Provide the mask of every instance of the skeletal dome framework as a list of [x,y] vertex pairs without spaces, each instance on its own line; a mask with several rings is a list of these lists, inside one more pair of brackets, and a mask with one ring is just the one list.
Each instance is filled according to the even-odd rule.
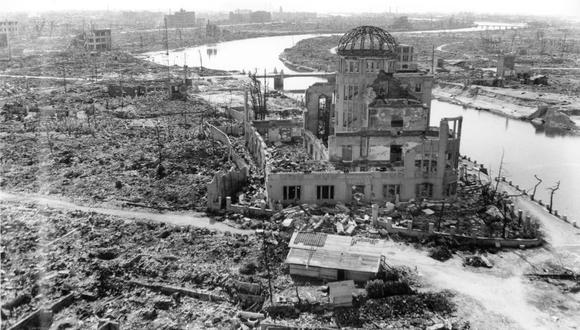
[[337,49],[337,54],[343,56],[385,56],[394,54],[396,49],[397,43],[394,37],[382,28],[371,26],[360,26],[348,32],[341,37]]

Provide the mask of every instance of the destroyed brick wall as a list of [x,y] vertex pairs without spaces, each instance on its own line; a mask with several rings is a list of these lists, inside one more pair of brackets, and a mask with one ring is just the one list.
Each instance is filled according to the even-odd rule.
[[229,146],[231,159],[236,165],[236,169],[231,169],[227,172],[218,172],[207,186],[207,208],[211,210],[218,210],[224,208],[226,205],[226,197],[233,196],[244,188],[248,180],[249,174],[249,167],[245,161],[236,152],[232,150],[231,142],[226,134],[214,126],[206,123],[205,126],[207,134],[212,138],[217,140]]
[[250,123],[246,123],[245,132],[246,146],[248,150],[251,154],[255,161],[257,166],[263,169],[266,174],[267,152],[267,147],[262,137],[254,127]]
[[519,238],[493,238],[487,237],[459,235],[460,234],[438,232],[433,230],[435,226],[429,226],[429,230],[423,230],[412,227],[412,222],[408,222],[408,227],[403,227],[397,226],[387,219],[387,221],[381,220],[378,221],[378,226],[385,229],[390,233],[398,234],[402,236],[418,238],[423,239],[432,236],[445,237],[453,239],[460,244],[484,247],[493,247],[497,248],[501,247],[508,248],[528,248],[541,246],[544,241],[540,238],[529,239]]
[[329,155],[328,150],[321,140],[316,137],[312,132],[308,130],[304,130],[303,135],[304,147],[310,155],[314,160],[322,160],[326,161],[329,160]]
[[265,141],[272,142],[289,142],[298,137],[302,136],[302,129],[303,123],[300,121],[292,119],[287,120],[259,120],[251,122],[253,125]]
[[[332,103],[332,99],[334,94],[335,85],[328,83],[316,83],[308,88],[305,95],[305,103],[307,111],[304,115],[304,129],[314,133],[316,137],[321,138],[333,133],[332,122],[334,115],[334,107]],[[320,113],[320,111],[324,111],[324,113]],[[327,121],[324,124],[323,121]]]
[[[460,118],[451,118],[440,121],[439,138],[429,139],[420,138],[413,142],[404,145],[402,166],[383,171],[340,172],[336,171],[322,172],[268,173],[266,179],[266,187],[270,204],[274,205],[278,202],[284,205],[296,202],[320,204],[352,201],[361,194],[363,200],[372,202],[379,201],[383,202],[396,200],[394,195],[388,190],[397,185],[399,199],[403,201],[415,198],[422,194],[422,187],[430,187],[425,196],[419,196],[437,199],[454,197],[456,193],[452,186],[457,184],[458,173],[456,160],[459,156],[460,131],[461,127]],[[289,189],[301,192],[294,194],[288,194]]]
[[239,122],[239,123],[243,123],[245,121],[245,117],[244,112],[242,107],[242,111],[237,110],[231,107],[226,107],[228,108],[225,108],[226,113],[228,116],[229,117]]

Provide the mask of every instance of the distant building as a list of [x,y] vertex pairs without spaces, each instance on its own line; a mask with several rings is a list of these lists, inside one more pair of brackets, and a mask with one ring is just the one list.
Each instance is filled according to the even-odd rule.
[[272,17],[271,13],[265,11],[261,11],[239,10],[239,9],[234,12],[229,12],[229,21],[233,23],[262,23],[271,21]]
[[165,17],[167,24],[167,28],[179,28],[196,27],[196,21],[195,12],[191,11],[191,12],[182,9],[172,15],[166,15]]
[[314,12],[285,12],[281,11],[279,12],[275,12],[271,15],[273,20],[282,21],[302,21],[312,19],[316,19],[318,15]]
[[0,21],[0,34],[4,33],[9,34],[14,34],[18,33],[19,28],[18,23],[17,21]]
[[[0,21],[0,49],[5,51],[8,52],[8,48],[10,47],[10,40],[11,36],[16,35],[18,32],[18,22],[16,21]],[[2,56],[4,55],[3,53]]]
[[261,23],[268,22],[272,20],[271,14],[270,12],[262,11],[255,11],[250,14],[250,22],[253,23]]
[[111,29],[100,29],[98,30],[94,30],[85,33],[81,36],[84,42],[84,48],[91,51],[107,51],[111,50],[112,46]]
[[219,38],[220,34],[220,31],[218,26],[214,24],[213,24],[208,21],[206,25],[206,37],[211,38]]

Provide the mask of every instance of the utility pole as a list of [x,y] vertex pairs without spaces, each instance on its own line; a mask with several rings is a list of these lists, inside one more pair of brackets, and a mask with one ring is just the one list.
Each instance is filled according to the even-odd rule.
[[67,91],[66,86],[66,67],[64,61],[62,65],[63,71],[63,79],[64,89],[64,93],[68,92]]
[[435,68],[435,47],[436,46],[432,45],[432,53],[431,70],[432,74],[435,75],[435,71],[434,66]]
[[122,79],[122,74],[120,74],[120,78],[119,83],[120,81],[121,98],[121,108],[125,107],[124,106],[124,93]]
[[271,276],[268,258],[268,254],[267,249],[268,246],[266,240],[266,233],[263,229],[261,230],[257,230],[257,232],[262,234],[262,240],[263,238],[262,247],[264,254],[265,264],[267,271],[268,280],[269,288],[270,303],[273,304],[273,292],[271,280]]
[[438,221],[437,226],[437,231],[440,231],[441,229],[441,224],[444,211],[445,207],[445,200],[443,200],[442,203],[441,211],[440,212]]
[[203,72],[203,65],[202,56],[200,51],[198,48],[198,52],[200,61],[200,73]]
[[166,55],[169,55],[168,48],[168,33],[167,22],[167,18],[165,17],[164,16],[165,33],[165,41],[166,51]]

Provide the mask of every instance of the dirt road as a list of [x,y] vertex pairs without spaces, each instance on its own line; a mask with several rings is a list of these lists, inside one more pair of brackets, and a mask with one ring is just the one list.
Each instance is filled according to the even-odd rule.
[[177,225],[189,225],[198,227],[243,234],[253,234],[255,231],[237,229],[226,225],[222,223],[214,221],[203,213],[193,212],[170,212],[158,213],[132,209],[122,209],[103,207],[94,207],[79,205],[53,196],[31,195],[16,194],[0,191],[0,200],[6,201],[33,202],[51,208],[65,210],[80,210],[86,212],[93,212],[125,218],[149,220],[167,223]]

